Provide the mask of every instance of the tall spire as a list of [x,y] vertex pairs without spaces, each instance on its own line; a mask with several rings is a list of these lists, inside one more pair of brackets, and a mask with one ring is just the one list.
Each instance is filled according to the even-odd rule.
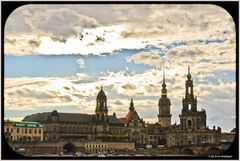
[[132,97],[131,99],[130,106],[129,110],[132,111],[134,111],[134,105]]
[[165,81],[165,71],[163,66],[163,77],[162,90],[161,89],[162,93],[162,97],[166,97],[167,95],[167,91]]
[[190,66],[188,64],[188,72],[187,77],[189,81],[191,78],[190,70]]
[[165,88],[166,88],[165,79],[165,74],[164,65],[163,67],[163,82],[162,87]]

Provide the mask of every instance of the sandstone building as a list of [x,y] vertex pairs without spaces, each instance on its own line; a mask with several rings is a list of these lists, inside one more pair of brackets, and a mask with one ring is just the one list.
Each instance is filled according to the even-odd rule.
[[40,123],[36,122],[12,122],[8,120],[4,122],[4,132],[5,138],[9,141],[43,141],[43,127]]
[[193,80],[190,72],[190,68],[188,67],[187,79],[185,85],[185,95],[182,101],[182,108],[181,113],[179,116],[180,120],[180,124],[171,124],[171,102],[167,95],[167,88],[165,80],[165,74],[163,69],[163,78],[161,94],[158,104],[159,113],[157,116],[159,121],[154,124],[148,124],[140,117],[135,108],[133,99],[131,99],[128,112],[124,118],[117,118],[115,114],[111,115],[108,114],[107,97],[102,88],[102,86],[96,98],[96,103],[95,114],[67,113],[60,113],[55,110],[51,112],[38,113],[27,116],[23,119],[23,121],[43,123],[44,137],[44,141],[51,142],[67,141],[68,142],[80,142],[84,143],[85,150],[90,151],[94,151],[101,148],[106,149],[110,146],[109,142],[114,143],[130,143],[128,147],[131,150],[133,145],[137,148],[144,148],[148,145],[150,145],[154,148],[160,147],[165,148],[200,145],[206,144],[210,146],[219,145],[221,142],[221,127],[210,129],[207,126],[207,115],[205,109],[197,110],[197,98],[194,94],[194,89]]

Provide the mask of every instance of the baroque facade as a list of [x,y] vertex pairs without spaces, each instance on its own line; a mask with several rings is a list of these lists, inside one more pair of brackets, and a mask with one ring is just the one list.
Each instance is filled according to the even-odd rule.
[[112,116],[108,114],[107,97],[102,88],[102,86],[96,98],[96,103],[95,114],[65,113],[60,113],[57,111],[33,114],[25,117],[22,121],[30,121],[39,122],[44,125],[44,141],[72,141],[93,142],[133,142],[137,148],[146,147],[146,145],[150,145],[153,147],[167,147],[165,148],[181,146],[205,144],[218,145],[221,141],[221,127],[210,129],[208,128],[206,123],[207,115],[205,110],[198,111],[197,106],[197,97],[194,96],[193,81],[189,66],[185,88],[185,96],[182,101],[182,110],[180,116],[180,124],[171,124],[171,109],[170,111],[171,102],[167,95],[167,90],[165,80],[165,74],[163,69],[163,80],[161,94],[158,104],[159,113],[158,116],[158,122],[154,124],[149,124],[144,122],[135,109],[133,99],[131,99],[128,114],[123,118],[117,118],[115,112]]

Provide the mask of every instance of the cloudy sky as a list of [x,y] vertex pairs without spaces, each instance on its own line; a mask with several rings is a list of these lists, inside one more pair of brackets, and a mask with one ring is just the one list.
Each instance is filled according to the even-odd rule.
[[213,125],[222,127],[223,131],[228,131],[235,127],[236,89],[235,75],[236,71],[236,51],[235,24],[226,10],[214,5],[168,5],[164,4],[152,5],[73,5],[26,5],[16,9],[8,18],[5,26],[4,49],[5,69],[4,90],[5,118],[20,120],[25,116],[33,113],[51,111],[55,109],[62,112],[94,113],[96,102],[96,96],[102,86],[108,98],[109,115],[116,111],[117,117],[124,117],[128,111],[131,96],[134,100],[135,107],[141,117],[147,122],[157,122],[158,100],[161,96],[162,66],[166,67],[166,80],[168,92],[168,96],[171,100],[172,123],[179,122],[179,117],[182,107],[181,101],[184,94],[187,66],[191,65],[191,71],[194,82],[194,93],[198,99],[198,109],[204,108],[207,112],[207,123],[211,129]]

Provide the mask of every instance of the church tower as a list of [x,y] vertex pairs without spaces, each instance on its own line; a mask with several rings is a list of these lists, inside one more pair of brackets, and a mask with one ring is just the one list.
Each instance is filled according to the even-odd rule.
[[107,105],[107,98],[104,91],[103,90],[101,86],[101,89],[98,94],[96,100],[96,107],[95,111],[96,115],[96,119],[99,121],[106,121],[107,119],[108,112]]
[[158,105],[159,107],[159,111],[158,120],[159,124],[163,127],[170,127],[171,125],[171,120],[170,107],[171,103],[169,98],[167,98],[167,91],[165,81],[165,72],[163,67],[163,80],[161,94],[161,99],[160,97]]
[[193,82],[192,77],[190,73],[190,68],[188,65],[188,70],[187,79],[185,85],[185,97],[182,102],[183,106],[182,113],[186,113],[190,111],[192,112],[196,112],[197,110],[197,98],[194,98],[193,89]]
[[194,97],[193,90],[193,82],[192,77],[190,73],[190,68],[188,65],[188,70],[187,79],[185,85],[185,96],[182,100],[182,104],[183,108],[182,109],[182,113],[178,116],[180,117],[180,121],[181,129],[189,130],[202,129],[206,128],[206,111],[203,109],[200,111],[197,110],[197,97]]

